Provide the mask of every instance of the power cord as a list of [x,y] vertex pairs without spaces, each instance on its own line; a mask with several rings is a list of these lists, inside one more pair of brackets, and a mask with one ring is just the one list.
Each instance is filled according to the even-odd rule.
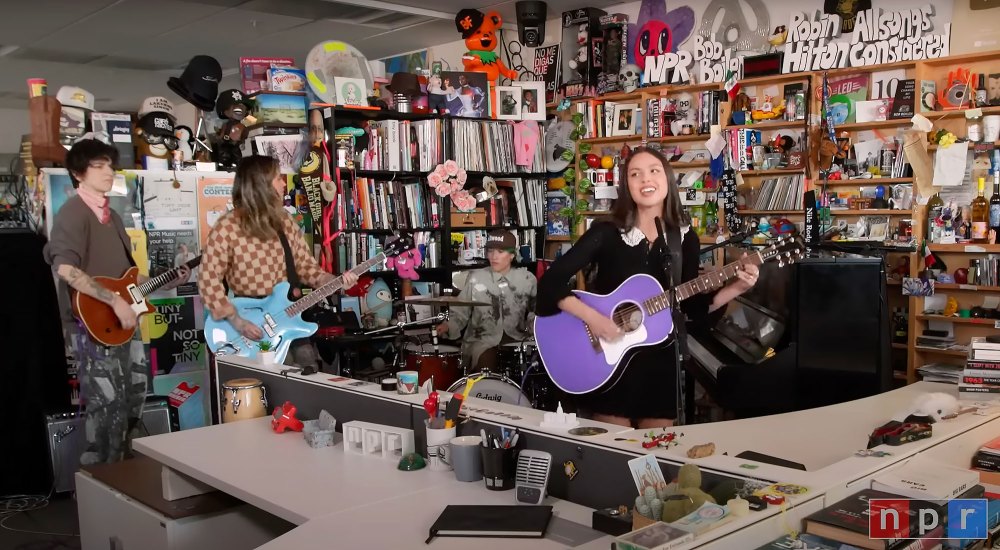
[[[7,521],[19,514],[43,509],[49,506],[56,484],[56,472],[60,472],[59,453],[55,452],[53,456],[53,482],[47,495],[25,495],[21,494],[15,495],[0,496],[0,528],[14,532],[52,536],[73,537],[79,537],[79,533],[63,533],[29,530],[15,528],[5,525]],[[62,434],[53,434],[56,443],[69,432]]]

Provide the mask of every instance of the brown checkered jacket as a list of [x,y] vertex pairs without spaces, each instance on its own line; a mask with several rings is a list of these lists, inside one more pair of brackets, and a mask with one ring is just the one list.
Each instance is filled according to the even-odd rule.
[[[216,320],[231,314],[233,307],[226,294],[223,281],[227,282],[231,291],[238,296],[264,297],[271,293],[274,285],[287,279],[283,251],[279,239],[266,241],[244,234],[237,221],[235,212],[229,212],[217,220],[212,229],[204,250],[198,281],[198,286],[204,305]],[[285,221],[285,233],[292,251],[296,271],[302,283],[316,288],[332,276],[322,270],[308,248],[302,235],[289,216]]]

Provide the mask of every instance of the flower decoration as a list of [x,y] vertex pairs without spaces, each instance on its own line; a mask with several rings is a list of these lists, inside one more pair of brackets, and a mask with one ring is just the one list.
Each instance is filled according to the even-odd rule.
[[454,160],[449,160],[437,165],[427,178],[428,185],[434,190],[435,194],[441,197],[450,197],[455,208],[460,211],[467,212],[475,210],[477,202],[474,197],[463,189],[468,177],[467,173]]
[[934,136],[933,141],[943,148],[946,148],[953,144],[957,142],[957,137],[952,133],[946,130],[942,129],[937,132]]

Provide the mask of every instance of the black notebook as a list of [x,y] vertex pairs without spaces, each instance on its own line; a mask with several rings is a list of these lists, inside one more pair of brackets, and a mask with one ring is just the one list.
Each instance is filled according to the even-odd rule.
[[520,538],[543,537],[552,516],[552,506],[502,505],[448,505],[430,528],[430,535],[426,542],[428,543],[436,536],[469,537],[515,537]]

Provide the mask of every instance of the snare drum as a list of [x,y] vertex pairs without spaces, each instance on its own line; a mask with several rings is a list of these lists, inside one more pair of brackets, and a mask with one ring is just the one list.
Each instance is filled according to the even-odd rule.
[[459,348],[451,346],[439,345],[437,354],[431,344],[421,344],[409,343],[404,348],[404,353],[406,370],[413,370],[418,372],[418,383],[422,384],[433,375],[435,388],[444,388],[455,382],[461,375],[461,353]]
[[460,393],[464,391],[468,379],[483,375],[484,378],[475,383],[469,397],[521,406],[531,408],[532,404],[527,395],[522,392],[518,384],[503,375],[488,372],[461,378],[449,387],[448,391],[454,393]]
[[222,384],[222,394],[221,403],[223,422],[229,422],[267,416],[267,402],[266,393],[262,381],[252,378],[231,379]]

